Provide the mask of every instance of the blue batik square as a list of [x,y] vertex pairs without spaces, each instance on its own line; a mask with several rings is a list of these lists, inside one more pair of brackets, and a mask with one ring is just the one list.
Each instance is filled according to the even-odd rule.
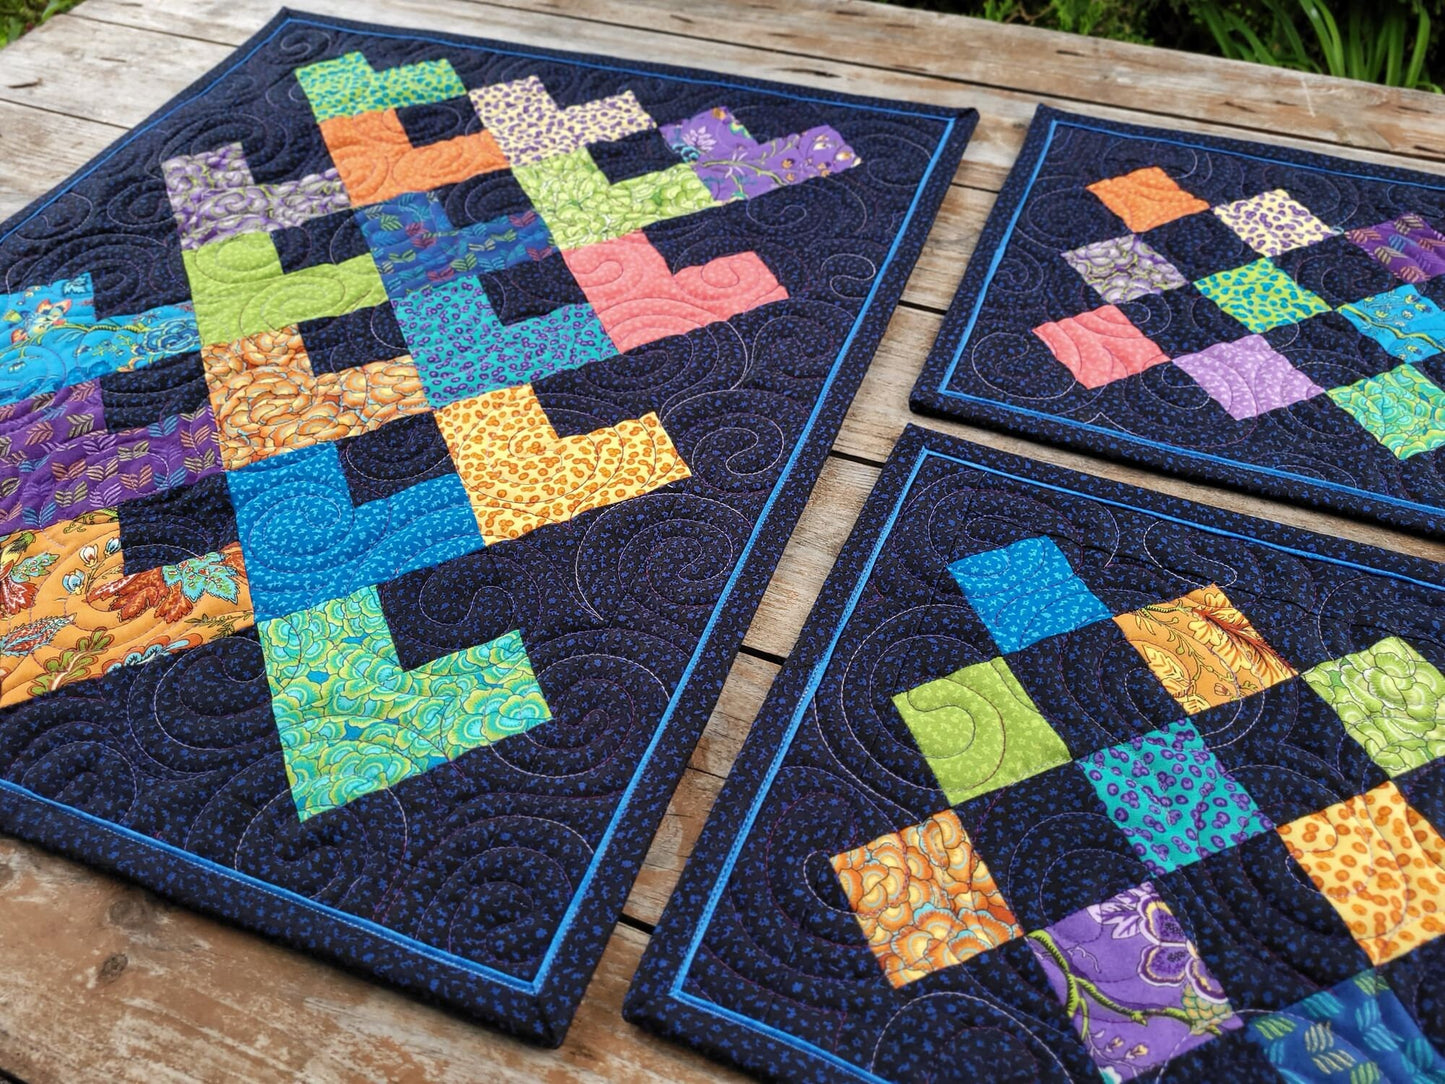
[[1003,653],[1017,651],[1047,637],[1074,630],[1113,616],[1075,573],[1057,545],[1049,537],[1034,537],[954,561],[948,569]]
[[1394,356],[1404,361],[1418,361],[1445,351],[1445,313],[1433,301],[1421,294],[1415,286],[1406,285],[1340,307],[1339,311],[1361,332]]
[[1191,722],[1181,721],[1078,760],[1115,825],[1128,837],[1140,859],[1155,873],[1161,875],[1233,846],[1274,827],[1258,808],[1249,793],[1227,773]]

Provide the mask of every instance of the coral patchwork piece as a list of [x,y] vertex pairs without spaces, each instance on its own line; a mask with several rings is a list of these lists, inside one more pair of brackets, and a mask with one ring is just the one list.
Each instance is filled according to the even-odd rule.
[[1134,326],[1123,312],[1111,304],[1074,317],[1037,326],[1033,331],[1084,387],[1096,388],[1137,374],[1150,367],[1167,362],[1169,358],[1161,349]]
[[1371,961],[1378,967],[1445,933],[1445,842],[1438,830],[1408,803],[1393,782],[1280,827],[1279,835],[1314,886],[1325,895]]
[[1148,1074],[1187,1051],[1243,1025],[1222,987],[1208,968],[1169,907],[1152,884],[1147,882],[1027,935],[1029,946],[1104,1079],[1127,1080]]
[[718,258],[700,266],[671,271],[663,257],[641,231],[607,242],[568,251],[564,259],[618,352],[630,350],[670,335],[682,334],[788,296],[766,264],[753,252]]
[[[55,847],[191,906],[545,1047],[562,1043],[682,770],[954,177],[977,113],[560,50],[281,11],[227,59],[7,223],[0,237],[0,833]],[[859,170],[855,146],[878,148],[879,161]],[[928,769],[905,747],[922,790]]]
[[940,969],[955,965],[1018,937],[1023,933],[987,868],[955,814],[948,811],[835,856],[830,861],[861,929],[890,983],[898,988]]
[[1176,600],[1150,605],[1113,619],[1164,687],[1186,713],[1191,715],[1259,692],[1295,675],[1295,669],[1262,637],[1216,585],[1196,590]]
[[579,436],[559,437],[529,384],[450,403],[435,415],[469,498],[483,537],[490,542],[518,537],[546,524],[564,522],[584,511],[614,504],[691,476],[655,413]]

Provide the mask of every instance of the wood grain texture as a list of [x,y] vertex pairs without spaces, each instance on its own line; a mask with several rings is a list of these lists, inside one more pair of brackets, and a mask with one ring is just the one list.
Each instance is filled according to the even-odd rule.
[[[981,121],[874,363],[755,618],[717,706],[659,829],[617,929],[566,1042],[559,1051],[538,1051],[335,968],[166,903],[147,892],[16,841],[0,838],[0,1068],[28,1081],[307,1080],[725,1080],[731,1075],[620,1021],[622,993],[743,740],[894,440],[910,420],[906,398],[1038,100],[1107,117],[1284,143],[1370,161],[1436,170],[1445,158],[1445,98],[850,0],[297,0],[316,13],[649,60],[854,92],[980,109]],[[73,14],[56,18],[0,54],[0,217],[37,198],[225,57],[274,13],[275,0],[88,0]],[[1441,560],[1445,547],[1391,530],[1108,462],[963,424],[925,421],[980,443],[1246,513]]]

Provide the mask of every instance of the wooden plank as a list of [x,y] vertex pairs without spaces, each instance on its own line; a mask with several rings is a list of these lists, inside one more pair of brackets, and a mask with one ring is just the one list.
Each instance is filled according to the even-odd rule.
[[7,218],[81,167],[123,133],[123,128],[0,101],[0,220]]
[[657,1041],[620,1021],[621,1000],[647,936],[623,925],[616,930],[564,1046],[556,1052],[535,1048],[257,937],[174,906],[140,889],[15,841],[0,839],[0,907],[4,915],[0,969],[0,1066],[31,1084],[245,1080],[334,1084],[356,1081],[690,1081],[738,1079],[681,1048]]
[[756,5],[742,13],[730,0],[691,0],[684,6],[669,0],[492,0],[496,4],[530,10],[543,9],[636,29],[661,30],[705,42],[725,41],[812,59],[846,59],[863,68],[919,72],[967,83],[1095,104],[1106,104],[1168,118],[1204,117],[1273,137],[1281,131],[1343,145],[1438,159],[1445,158],[1445,99],[1437,95],[1089,37],[856,0],[806,0]]

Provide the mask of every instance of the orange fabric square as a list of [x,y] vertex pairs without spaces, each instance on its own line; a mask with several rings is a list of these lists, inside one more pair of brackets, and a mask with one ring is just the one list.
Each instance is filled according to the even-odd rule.
[[1368,792],[1277,828],[1278,834],[1318,890],[1329,900],[1369,958],[1378,967],[1445,932],[1445,839],[1404,797],[1392,781]]
[[1154,365],[1168,362],[1168,356],[1132,324],[1121,310],[1111,304],[1076,316],[1038,326],[1032,330],[1049,348],[1057,360],[1064,364],[1084,387],[1095,388],[1134,375]]
[[21,530],[0,541],[0,661],[0,706],[8,706],[85,679],[99,677],[111,669],[179,652],[249,627],[255,622],[240,543],[229,543],[222,550],[128,575],[124,571],[119,515],[115,509],[102,509],[38,530]]
[[1172,601],[1150,605],[1113,619],[1171,696],[1191,715],[1247,696],[1295,676],[1296,670],[1273,649],[1217,586],[1207,586]]
[[281,452],[358,435],[402,416],[431,410],[412,358],[404,355],[393,360],[371,362],[336,372],[315,375],[297,328],[293,326],[250,336],[232,343],[203,347],[201,353],[224,466],[231,471]]
[[354,207],[383,201],[404,193],[425,191],[487,172],[503,169],[509,164],[489,131],[461,136],[414,148],[394,109],[329,119],[320,124],[321,133]]
[[1157,167],[1147,167],[1130,173],[1097,182],[1086,187],[1135,232],[1143,232],[1190,214],[1208,210],[1210,205],[1181,188],[1165,171]]
[[831,863],[864,934],[891,984],[896,988],[1021,936],[1023,931],[954,811],[948,810],[833,857]]

